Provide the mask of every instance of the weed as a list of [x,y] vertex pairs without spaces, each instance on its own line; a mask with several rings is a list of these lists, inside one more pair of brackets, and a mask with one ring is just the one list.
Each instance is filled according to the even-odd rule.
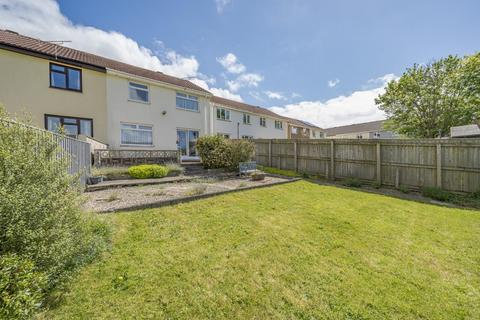
[[343,181],[343,185],[347,186],[348,187],[360,188],[362,186],[362,182],[359,179],[355,178],[348,178]]
[[108,202],[112,202],[117,200],[121,200],[120,199],[117,192],[112,192],[109,196],[105,201]]
[[186,195],[191,196],[199,195],[204,194],[207,188],[207,186],[203,185],[196,185],[186,192]]
[[400,185],[398,188],[399,191],[406,194],[410,192],[410,190],[408,186],[404,185]]

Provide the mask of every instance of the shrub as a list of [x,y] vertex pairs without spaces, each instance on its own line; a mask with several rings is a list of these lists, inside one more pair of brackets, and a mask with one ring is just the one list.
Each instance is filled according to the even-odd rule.
[[211,136],[203,136],[198,139],[196,144],[196,148],[202,161],[203,166],[208,169],[217,168],[226,168],[228,164],[229,160],[229,153],[227,141],[224,137],[217,135]]
[[171,162],[172,163],[166,163],[165,166],[166,167],[168,171],[168,175],[181,175],[185,172],[185,168],[179,164]]
[[111,167],[107,167],[93,168],[92,171],[92,176],[104,176],[107,180],[122,179],[129,178],[128,169],[127,167],[115,166]]
[[164,177],[168,174],[168,170],[165,166],[157,165],[136,165],[138,166],[133,166],[129,167],[128,172],[130,176],[137,179],[160,178]]
[[[10,124],[0,121],[0,237],[1,241],[0,256],[17,255],[33,263],[36,272],[43,274],[47,280],[43,290],[48,293],[53,287],[66,280],[76,268],[89,261],[101,250],[98,235],[91,234],[90,221],[79,209],[79,187],[77,178],[68,174],[67,162],[58,157],[58,145],[47,136],[38,135],[34,129],[18,124]],[[6,113],[0,107],[0,118],[6,118]],[[32,282],[31,292],[36,292],[35,282]]]
[[356,178],[348,178],[343,181],[343,184],[348,187],[353,187],[358,188],[362,186],[362,184],[360,180]]
[[372,184],[372,187],[376,189],[380,189],[382,185],[380,182],[376,181],[375,180]]
[[31,317],[35,311],[39,309],[42,301],[47,282],[47,279],[43,273],[35,271],[34,263],[28,259],[22,258],[14,254],[9,254],[0,257],[0,318],[5,319],[26,319]]
[[230,170],[237,170],[239,163],[251,160],[254,152],[254,145],[251,141],[245,140],[230,140],[216,134],[215,136],[206,136],[200,137],[197,141],[196,147],[199,153],[202,163],[205,168],[224,168]]
[[422,190],[422,194],[426,197],[427,197],[440,201],[449,201],[453,200],[454,196],[453,194],[447,191],[440,188],[434,187],[424,187]]

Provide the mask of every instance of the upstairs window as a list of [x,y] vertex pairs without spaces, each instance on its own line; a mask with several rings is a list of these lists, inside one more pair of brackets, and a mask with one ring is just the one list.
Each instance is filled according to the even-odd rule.
[[194,111],[198,112],[199,108],[198,97],[195,96],[182,93],[177,93],[176,96],[176,106],[177,108],[186,110],[190,111]]
[[223,108],[219,108],[217,107],[216,111],[217,119],[220,120],[230,121],[230,110]]
[[129,83],[129,99],[135,101],[147,103],[149,102],[149,91],[148,86],[141,84],[130,82]]
[[230,139],[230,134],[226,134],[220,133],[217,135],[220,136],[226,139]]
[[50,87],[68,90],[82,92],[82,76],[81,69],[79,69],[51,63],[50,66]]
[[283,125],[282,121],[276,120],[275,121],[275,128],[278,129],[282,129]]
[[266,118],[262,117],[260,117],[260,126],[265,127],[266,127]]
[[251,123],[250,115],[245,113],[243,115],[243,124],[247,124],[250,125]]
[[253,136],[249,135],[242,135],[242,139],[247,140],[252,140],[253,138]]

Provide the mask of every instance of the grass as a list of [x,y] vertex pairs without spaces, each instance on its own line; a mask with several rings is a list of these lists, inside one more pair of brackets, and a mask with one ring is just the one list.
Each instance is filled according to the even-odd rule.
[[474,211],[441,207],[374,194],[300,181],[283,185],[235,193],[164,208],[113,214],[106,216],[114,230],[112,250],[97,262],[85,268],[73,284],[58,307],[42,315],[43,319],[114,319],[119,318],[234,319],[474,319],[480,314],[480,214]]
[[120,199],[117,192],[112,192],[105,201],[108,202],[112,202],[117,200],[121,200]]
[[281,175],[289,177],[302,177],[302,174],[291,170],[287,170],[270,167],[267,167],[258,165],[257,168],[262,171],[266,173],[273,174]]

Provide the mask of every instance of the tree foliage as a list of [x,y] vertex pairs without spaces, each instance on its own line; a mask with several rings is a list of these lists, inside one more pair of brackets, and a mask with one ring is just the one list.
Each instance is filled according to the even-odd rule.
[[394,80],[387,84],[385,93],[380,95],[375,101],[379,108],[385,112],[388,118],[388,128],[409,137],[422,138],[432,138],[448,135],[452,126],[471,124],[480,119],[480,53],[462,58],[451,56],[423,65],[416,64],[405,72],[398,80]]

